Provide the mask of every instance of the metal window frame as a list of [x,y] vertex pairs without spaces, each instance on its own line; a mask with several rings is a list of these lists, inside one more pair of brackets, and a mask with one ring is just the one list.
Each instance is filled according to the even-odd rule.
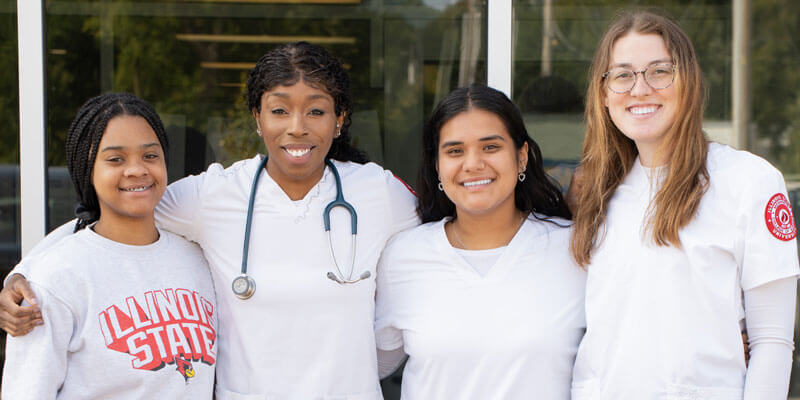
[[23,257],[45,235],[47,210],[46,196],[47,184],[45,104],[44,35],[44,0],[17,0],[19,69],[20,167],[20,210],[21,250]]
[[487,84],[511,97],[512,79],[512,53],[513,39],[512,35],[513,17],[512,1],[508,0],[495,1],[488,1],[487,20]]

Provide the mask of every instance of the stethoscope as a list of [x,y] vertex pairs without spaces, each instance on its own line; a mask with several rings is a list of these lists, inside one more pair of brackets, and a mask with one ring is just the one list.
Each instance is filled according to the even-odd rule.
[[[370,271],[364,271],[357,279],[352,279],[354,267],[356,250],[357,220],[357,214],[353,206],[344,199],[342,190],[341,181],[337,168],[330,160],[326,158],[325,163],[330,169],[334,176],[336,187],[336,198],[326,206],[323,215],[324,227],[329,245],[330,251],[337,273],[331,272],[326,273],[328,278],[342,285],[355,283],[371,277]],[[249,249],[249,244],[255,198],[260,175],[265,168],[268,159],[266,155],[260,163],[252,184],[247,213],[245,231],[241,269],[241,274],[233,280],[232,285],[233,293],[242,300],[248,299],[254,294],[256,287],[254,279],[247,274],[247,264]],[[351,223],[351,265],[347,277],[342,273],[335,255],[330,232],[330,211],[336,207],[343,207],[349,212]]]

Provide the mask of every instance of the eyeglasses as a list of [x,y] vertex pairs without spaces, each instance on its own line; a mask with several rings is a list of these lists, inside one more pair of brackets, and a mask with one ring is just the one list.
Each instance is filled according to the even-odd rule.
[[636,71],[620,67],[615,68],[605,72],[602,76],[606,81],[606,86],[612,91],[619,94],[627,93],[633,89],[636,83],[637,74],[642,74],[645,81],[650,87],[656,90],[664,89],[672,85],[674,81],[676,66],[671,63],[659,63],[650,65],[645,69],[640,71]]

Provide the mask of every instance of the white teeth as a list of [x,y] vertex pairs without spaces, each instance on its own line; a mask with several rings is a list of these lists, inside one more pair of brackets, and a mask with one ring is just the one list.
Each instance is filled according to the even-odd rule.
[[469,182],[462,183],[466,187],[471,187],[475,186],[488,184],[492,182],[492,180],[490,179],[486,179],[482,180]]
[[129,192],[140,192],[148,189],[151,186],[141,186],[143,187],[125,188],[121,189],[121,190]]
[[296,157],[301,157],[306,154],[311,150],[307,148],[303,149],[286,149],[286,150],[291,156]]
[[634,114],[635,115],[641,115],[655,112],[657,108],[658,107],[652,106],[650,107],[634,107],[630,108],[630,112]]

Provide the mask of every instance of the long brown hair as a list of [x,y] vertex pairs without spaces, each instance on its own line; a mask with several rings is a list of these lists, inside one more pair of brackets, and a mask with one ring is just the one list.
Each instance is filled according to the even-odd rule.
[[631,169],[638,153],[635,143],[621,132],[612,121],[604,102],[607,93],[602,74],[610,67],[612,49],[617,40],[632,32],[643,34],[657,34],[662,37],[676,67],[677,75],[675,81],[678,99],[676,118],[657,151],[667,162],[663,183],[650,205],[647,222],[643,231],[651,235],[657,246],[680,246],[679,230],[691,221],[708,186],[708,173],[705,165],[708,143],[702,130],[702,119],[705,106],[705,90],[702,74],[690,39],[677,24],[665,17],[646,11],[629,11],[619,16],[611,23],[596,50],[590,71],[585,114],[586,124],[586,136],[583,147],[580,171],[582,187],[578,192],[570,249],[577,263],[585,267],[590,263],[593,250],[601,243],[600,232],[604,224],[609,202],[614,192]]

